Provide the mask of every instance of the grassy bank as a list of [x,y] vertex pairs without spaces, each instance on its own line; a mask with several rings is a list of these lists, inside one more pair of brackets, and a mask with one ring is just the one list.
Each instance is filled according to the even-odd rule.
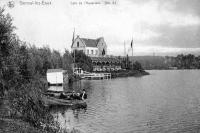
[[47,83],[45,79],[40,77],[36,77],[28,82],[22,83],[22,81],[19,82],[19,85],[13,87],[4,93],[4,94],[5,95],[0,98],[0,133],[33,133],[66,133],[80,133],[78,130],[74,129],[67,130],[61,129],[60,128],[58,123],[54,121],[54,119],[50,112],[49,108],[45,106],[45,105],[42,99],[43,95],[42,94],[47,88]]
[[3,133],[41,133],[45,131],[36,128],[30,125],[30,124],[19,119],[15,119],[1,118],[0,121],[0,132]]
[[[4,118],[2,119],[1,117],[0,122],[0,133],[54,133],[54,132],[50,132],[42,129],[39,129],[30,125],[30,124],[19,119],[12,119]],[[56,132],[57,133],[82,133],[78,130],[74,129],[70,130],[61,130]]]
[[10,102],[8,99],[4,98],[0,98],[0,133],[82,133],[78,130],[73,128],[74,129],[60,129],[57,123],[52,123],[50,124],[49,122],[45,121],[42,122],[38,119],[41,123],[40,125],[35,125],[29,120],[25,119],[23,115],[18,112],[14,114],[13,113],[13,109],[9,106]]

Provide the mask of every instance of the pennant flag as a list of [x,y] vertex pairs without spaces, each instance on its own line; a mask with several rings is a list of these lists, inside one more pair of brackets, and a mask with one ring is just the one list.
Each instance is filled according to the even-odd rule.
[[131,49],[133,45],[133,40],[132,38],[131,45]]

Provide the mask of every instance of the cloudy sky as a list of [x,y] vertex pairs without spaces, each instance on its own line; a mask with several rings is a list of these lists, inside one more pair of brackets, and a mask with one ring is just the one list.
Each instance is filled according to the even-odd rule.
[[[114,55],[124,55],[124,42],[125,42],[127,52],[130,47],[131,39],[133,38],[134,43],[133,47],[134,55],[151,55],[155,52],[155,55],[175,55],[178,53],[194,53],[200,55],[200,0],[43,0],[43,5],[41,0],[15,0],[13,9],[7,7],[8,0],[1,0],[0,5],[5,7],[7,12],[11,14],[14,20],[13,23],[17,27],[16,32],[20,39],[40,47],[47,45],[51,48],[63,52],[65,48],[70,50],[71,43],[74,27],[75,29],[75,34],[81,37],[94,39],[103,36],[108,46],[108,53]],[[96,4],[91,4],[92,2],[96,2]],[[128,52],[131,56],[131,51]]]

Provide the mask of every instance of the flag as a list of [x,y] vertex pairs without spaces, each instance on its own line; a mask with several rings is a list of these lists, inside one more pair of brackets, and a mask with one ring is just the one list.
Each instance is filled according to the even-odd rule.
[[132,37],[131,45],[132,53],[132,57],[133,55],[133,39]]
[[133,40],[132,38],[131,45],[131,49],[133,45]]

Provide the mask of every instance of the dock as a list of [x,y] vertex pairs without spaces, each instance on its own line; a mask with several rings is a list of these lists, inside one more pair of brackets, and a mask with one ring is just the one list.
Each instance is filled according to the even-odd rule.
[[111,79],[111,73],[97,73],[84,71],[80,68],[74,68],[74,74],[79,76],[83,79],[97,80],[110,79]]
[[99,80],[103,79],[101,80],[106,79],[111,79],[111,73],[86,73],[82,75],[82,78],[85,79],[96,80],[94,79]]

